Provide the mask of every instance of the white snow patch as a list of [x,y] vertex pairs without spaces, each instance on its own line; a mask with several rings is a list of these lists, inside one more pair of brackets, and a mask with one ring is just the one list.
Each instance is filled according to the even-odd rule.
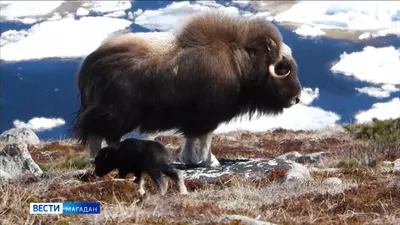
[[174,2],[163,8],[154,10],[144,10],[139,16],[135,18],[135,23],[151,30],[158,29],[162,31],[172,31],[178,27],[183,19],[195,13],[208,11],[212,10],[220,12],[224,12],[230,14],[238,15],[241,13],[237,7],[231,6],[224,6],[212,1],[196,1],[196,3],[191,3],[187,1],[183,1],[179,2]]
[[1,38],[0,39],[0,46],[2,46],[8,43],[22,40],[24,38],[28,35],[28,32],[24,30],[19,31],[13,30],[10,30],[3,32],[0,37],[3,37]]
[[302,25],[294,31],[297,34],[303,36],[315,37],[324,35],[326,33],[323,31],[319,28],[315,26],[306,25]]
[[247,114],[242,117],[235,118],[229,122],[221,124],[215,131],[215,133],[224,133],[234,131],[262,132],[278,128],[296,130],[317,130],[332,127],[334,127],[337,121],[340,120],[340,116],[332,112],[325,111],[316,107],[309,107],[301,104],[290,107],[292,108],[284,110],[283,114],[276,116],[267,116],[255,117],[250,121]]
[[76,14],[78,16],[85,16],[89,15],[89,10],[81,7],[77,9]]
[[96,12],[99,13],[108,13],[118,11],[123,11],[131,8],[132,6],[131,1],[95,1],[91,2],[88,2],[83,5],[90,9],[90,11]]
[[50,130],[56,127],[57,127],[61,126],[65,124],[65,120],[61,118],[50,118],[38,117],[34,117],[26,123],[22,121],[18,120],[14,120],[13,123],[16,128],[28,128],[34,131],[39,131]]
[[[65,1],[9,1],[7,5],[3,5],[0,9],[0,16],[5,18],[5,20],[19,20],[24,17],[27,19],[26,17],[32,17],[43,16],[50,13],[62,4]],[[26,21],[32,22],[32,20],[26,20]]]
[[258,114],[255,115],[252,120],[249,120],[247,114],[243,116],[234,118],[229,123],[223,123],[216,129],[214,133],[224,133],[234,131],[240,131],[261,132],[279,128],[297,130],[316,130],[323,129],[335,126],[337,121],[340,120],[340,116],[332,112],[325,111],[317,107],[306,106],[319,96],[319,89],[312,90],[311,88],[302,88],[301,104],[296,105],[284,110],[283,114],[276,116],[262,116],[257,118]]
[[361,93],[364,93],[370,96],[378,98],[386,98],[391,96],[389,95],[393,92],[395,92],[400,91],[400,89],[395,86],[396,85],[387,84],[380,87],[367,87],[357,88],[355,89]]
[[331,69],[332,72],[337,73],[341,73],[347,76],[353,76],[360,80],[380,84],[400,84],[400,77],[398,73],[400,66],[400,51],[395,49],[393,46],[378,48],[368,46],[363,49],[363,51],[350,53],[344,52],[340,57],[340,61],[335,64]]
[[232,0],[233,3],[243,6],[247,6],[250,5],[250,0]]
[[103,17],[84,17],[76,21],[74,18],[66,18],[56,21],[48,21],[36,24],[27,31],[23,30],[9,33],[2,33],[0,37],[1,43],[6,43],[0,47],[0,58],[7,61],[16,61],[56,57],[67,58],[81,57],[85,56],[98,47],[101,43],[109,34],[127,27],[132,23],[129,20]]
[[319,97],[319,88],[315,88],[315,90],[314,90],[311,88],[303,88],[302,90],[300,103],[306,105],[310,105],[313,101]]
[[127,15],[124,10],[119,10],[121,11],[117,11],[105,14],[104,17],[110,17],[119,18],[123,18]]
[[355,115],[358,124],[359,123],[370,122],[374,117],[380,120],[391,119],[395,119],[400,117],[400,98],[393,98],[391,101],[387,102],[382,102],[373,104],[372,108],[368,110],[360,112]]
[[293,22],[301,24],[312,25],[321,28],[329,29],[360,30],[370,31],[376,36],[383,36],[389,34],[393,34],[400,35],[400,22],[397,18],[400,10],[400,1],[300,1],[289,9],[276,15],[273,19],[277,22]]

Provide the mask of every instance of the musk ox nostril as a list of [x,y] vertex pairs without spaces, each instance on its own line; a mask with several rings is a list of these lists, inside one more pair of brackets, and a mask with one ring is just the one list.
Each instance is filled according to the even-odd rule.
[[297,96],[293,98],[291,102],[293,106],[294,105],[297,104],[300,102],[300,96]]

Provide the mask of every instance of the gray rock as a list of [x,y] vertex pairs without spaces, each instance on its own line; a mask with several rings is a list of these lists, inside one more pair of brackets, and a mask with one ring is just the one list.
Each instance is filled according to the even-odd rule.
[[309,169],[302,165],[293,161],[287,160],[276,160],[278,161],[278,165],[277,168],[284,168],[288,169],[288,171],[284,178],[282,182],[293,181],[303,179],[307,180],[312,178],[311,177]]
[[400,159],[396,159],[393,163],[393,170],[396,171],[400,171]]
[[302,153],[301,155],[300,153],[296,151],[291,151],[293,152],[289,152],[279,156],[274,159],[292,160],[295,160],[300,157],[302,157]]
[[239,220],[243,222],[244,224],[249,225],[276,225],[274,224],[269,222],[265,222],[260,220],[254,219],[246,216],[238,215],[226,215],[219,218],[219,220],[220,223],[225,223],[234,220]]
[[27,144],[23,143],[16,143],[14,144],[9,144],[4,148],[0,152],[0,180],[6,180],[18,178],[20,176],[29,173],[35,176],[40,176],[44,173],[37,164],[33,160],[27,148]]
[[332,173],[341,171],[341,169],[339,168],[321,168],[311,167],[310,170],[312,172],[322,173],[323,172],[328,172]]
[[20,143],[24,143],[28,145],[36,145],[40,143],[40,141],[37,135],[31,130],[27,128],[13,128],[3,132],[0,136],[0,142],[5,142],[8,144]]
[[202,168],[204,167],[191,168],[177,162],[172,165],[178,169],[184,170],[183,171],[184,176],[186,180],[199,179],[211,180],[218,179],[225,175],[241,175],[247,178],[264,177],[268,171],[279,168],[283,168],[288,170],[287,174],[282,181],[283,182],[287,180],[293,180],[309,178],[311,177],[308,169],[302,165],[293,161],[280,159],[281,160],[255,159],[219,159],[221,166],[217,168]]
[[330,178],[326,178],[322,183],[330,185],[341,185],[343,183],[342,180],[336,177],[328,177]]
[[388,188],[400,188],[400,179],[396,179],[396,180],[391,181],[388,186],[390,187]]
[[382,164],[384,167],[393,167],[394,163],[390,161],[383,161]]
[[314,153],[303,155],[301,156],[296,158],[295,161],[302,164],[309,163],[314,163],[321,162],[322,160],[322,155],[326,153],[323,152],[316,152],[318,153]]

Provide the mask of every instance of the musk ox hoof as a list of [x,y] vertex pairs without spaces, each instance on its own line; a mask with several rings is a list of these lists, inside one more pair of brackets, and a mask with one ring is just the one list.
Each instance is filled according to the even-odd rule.
[[144,189],[139,189],[138,191],[141,196],[142,194],[142,196],[146,194],[144,193],[146,193]]
[[188,195],[188,191],[186,190],[182,191],[180,191],[180,194],[183,195]]
[[221,165],[218,159],[212,154],[211,153],[211,157],[210,160],[206,160],[202,161],[199,165],[201,167],[207,167],[216,168],[221,166]]
[[182,163],[186,165],[186,166],[195,167],[199,166],[202,162],[199,158],[197,154],[188,152],[181,152],[179,159]]

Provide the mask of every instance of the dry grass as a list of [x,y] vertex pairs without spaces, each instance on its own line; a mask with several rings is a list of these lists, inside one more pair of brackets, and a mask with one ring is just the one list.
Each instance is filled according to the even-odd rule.
[[[394,173],[381,166],[380,162],[400,158],[398,145],[391,143],[379,143],[351,139],[340,130],[328,130],[318,133],[313,132],[276,130],[268,133],[258,133],[238,132],[217,135],[213,140],[213,151],[218,158],[232,158],[236,157],[253,158],[273,158],[288,152],[296,151],[303,154],[317,152],[327,152],[323,161],[312,166],[321,168],[343,166],[339,170],[332,172],[313,172],[311,181],[299,181],[282,184],[278,181],[288,172],[283,169],[276,169],[257,179],[248,179],[238,176],[225,176],[216,181],[190,180],[185,181],[190,195],[181,197],[175,184],[169,181],[170,189],[165,196],[160,196],[155,190],[150,179],[146,178],[147,182],[146,187],[148,194],[143,197],[139,195],[137,185],[129,180],[113,180],[107,176],[100,178],[87,176],[79,177],[79,173],[72,173],[79,168],[88,168],[87,165],[79,166],[79,160],[73,161],[84,156],[86,149],[77,145],[71,140],[67,142],[62,141],[45,143],[29,149],[34,160],[42,166],[47,165],[47,174],[41,178],[25,177],[0,187],[0,217],[3,224],[223,224],[216,222],[219,217],[226,214],[239,214],[254,217],[260,216],[261,220],[282,224],[393,224],[400,219],[400,189],[389,188],[387,184],[396,179],[400,179],[400,173]],[[30,215],[28,202],[39,202],[86,201],[101,201],[101,215]],[[160,141],[173,146],[176,158],[180,149],[181,137],[163,136]],[[321,181],[329,177],[340,177],[343,181],[342,185],[328,185]],[[51,158],[45,157],[42,152],[50,152]],[[242,224],[237,221],[233,221],[228,224]]]

